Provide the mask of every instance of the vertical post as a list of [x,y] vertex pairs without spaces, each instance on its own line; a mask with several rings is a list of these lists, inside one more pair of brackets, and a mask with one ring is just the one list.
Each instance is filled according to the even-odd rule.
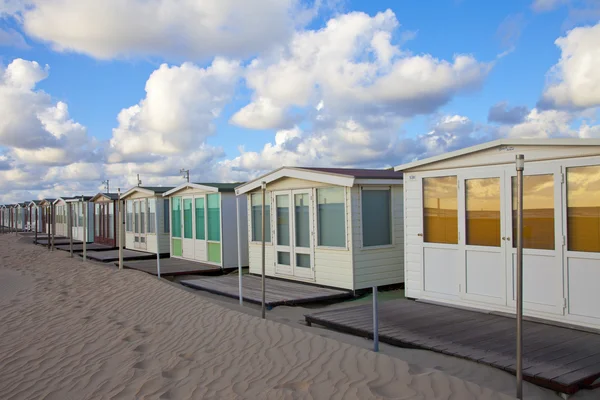
[[51,206],[52,224],[51,243],[51,251],[54,251],[54,247],[55,231],[56,226],[55,215],[55,207],[54,202]]
[[37,245],[38,235],[38,220],[39,216],[38,211],[38,207],[36,204],[35,209],[35,239],[34,241]]
[[522,400],[522,375],[523,369],[522,360],[523,340],[522,333],[523,293],[523,183],[524,155],[518,154],[516,158],[517,184],[517,255],[516,278],[516,334],[517,338],[516,349],[516,360],[517,398]]
[[265,319],[266,315],[265,286],[266,281],[265,274],[265,229],[266,223],[265,206],[266,182],[263,181],[261,186],[262,190],[262,206],[261,204],[262,211],[261,230],[262,242],[261,246],[262,250],[262,259],[261,264],[262,268],[261,270],[262,280],[261,284],[262,296],[262,318]]
[[124,233],[122,228],[124,223],[123,221],[126,210],[124,208],[124,203],[121,199],[121,191],[118,187],[118,201],[119,215],[118,228],[119,232],[118,239],[119,244],[118,245],[118,256],[119,260],[118,265],[119,270],[123,270],[123,239]]
[[83,195],[81,198],[82,209],[83,221],[83,241],[82,239],[83,247],[83,255],[82,259],[84,263],[86,261],[87,251],[87,211],[85,201]]
[[47,222],[47,247],[49,251],[51,247],[51,215],[50,206],[46,206]]
[[242,271],[241,250],[242,244],[241,242],[240,219],[239,196],[236,196],[236,211],[237,233],[237,245],[238,259],[238,271],[239,301],[240,306],[243,306],[242,277],[243,269]]
[[156,246],[157,254],[156,252],[157,262],[157,276],[160,280],[161,275],[160,264],[160,253],[159,242],[158,221],[158,200],[155,196],[154,198],[155,210],[155,230],[156,242]]
[[73,228],[73,224],[72,217],[73,219],[72,212],[72,203],[68,202],[70,203],[66,203],[68,208],[68,232],[67,232],[69,239],[69,244],[70,258],[73,258],[73,236],[72,232]]
[[373,286],[372,288],[373,302],[372,307],[373,305],[373,348],[374,352],[379,352],[379,346],[378,323],[378,291],[377,286]]

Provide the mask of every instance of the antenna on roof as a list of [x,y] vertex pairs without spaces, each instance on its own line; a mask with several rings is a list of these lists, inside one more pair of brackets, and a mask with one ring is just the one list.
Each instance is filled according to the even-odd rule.
[[140,175],[138,173],[137,175],[137,185],[138,187],[141,186],[142,182],[140,179]]
[[107,179],[101,183],[105,185],[106,193],[110,193],[109,187],[110,188],[109,184],[109,180]]
[[190,181],[190,171],[188,168],[187,170],[182,168],[179,172],[181,173],[183,178],[187,180],[188,184]]

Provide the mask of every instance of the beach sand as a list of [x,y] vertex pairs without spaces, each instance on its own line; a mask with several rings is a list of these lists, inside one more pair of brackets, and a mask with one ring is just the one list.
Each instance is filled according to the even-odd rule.
[[211,399],[298,399],[506,399],[510,397],[436,370],[414,371],[405,361],[285,325],[226,308],[147,274],[129,270],[119,271],[110,266],[83,262],[78,258],[70,259],[66,252],[50,252],[41,247],[19,241],[15,236],[1,235],[0,241],[0,399]]

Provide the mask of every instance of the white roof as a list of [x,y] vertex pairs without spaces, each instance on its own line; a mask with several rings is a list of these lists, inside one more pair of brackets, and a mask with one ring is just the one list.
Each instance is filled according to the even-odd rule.
[[143,193],[148,195],[149,196],[154,196],[155,192],[151,190],[139,186],[135,186],[123,194],[121,195],[121,199],[123,199],[137,192]]
[[398,171],[405,171],[411,169],[465,155],[496,147],[505,146],[583,146],[600,146],[600,139],[564,138],[542,139],[534,139],[518,138],[516,139],[500,139],[446,153],[396,166],[393,170]]

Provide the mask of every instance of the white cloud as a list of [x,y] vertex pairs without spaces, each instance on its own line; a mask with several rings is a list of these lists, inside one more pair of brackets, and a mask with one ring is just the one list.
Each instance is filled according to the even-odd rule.
[[561,50],[561,57],[559,61],[551,70],[549,74],[549,81],[540,101],[540,108],[569,108],[582,109],[599,106],[600,102],[600,59],[600,22],[594,26],[588,27],[580,27],[567,32],[566,36],[557,39],[555,43]]
[[544,12],[551,11],[569,2],[569,0],[534,0],[531,6],[534,11],[539,12]]
[[6,46],[10,46],[22,49],[27,49],[29,47],[24,38],[20,33],[13,29],[0,29],[0,47]]
[[24,29],[29,36],[51,43],[56,50],[78,52],[102,59],[126,56],[142,56],[183,57],[195,59],[211,58],[217,55],[240,57],[252,55],[288,38],[299,23],[308,23],[320,1],[315,1],[315,7],[306,6],[301,0],[183,0],[177,1],[161,0],[29,0],[30,7],[25,9],[17,2],[8,8],[8,13],[18,12],[23,21]]

